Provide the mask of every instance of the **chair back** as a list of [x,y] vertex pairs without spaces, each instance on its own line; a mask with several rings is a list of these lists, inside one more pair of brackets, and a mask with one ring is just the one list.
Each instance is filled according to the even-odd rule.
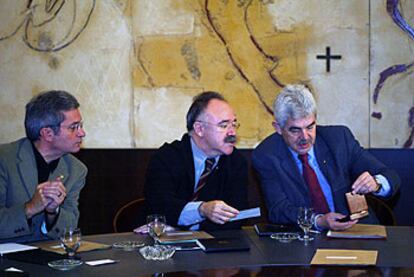
[[144,208],[145,204],[145,198],[140,198],[131,201],[122,206],[116,213],[113,219],[113,229],[115,233],[122,232],[132,232],[134,228],[138,227],[146,223],[144,214],[145,214]]
[[390,226],[395,226],[396,224],[396,219],[394,213],[388,204],[384,201],[383,200],[371,195],[366,195],[367,202],[369,207],[374,211],[381,225]]

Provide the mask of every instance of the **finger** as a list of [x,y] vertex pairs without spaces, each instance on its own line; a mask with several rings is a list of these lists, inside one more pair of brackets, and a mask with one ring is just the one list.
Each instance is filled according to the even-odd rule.
[[62,182],[58,181],[51,181],[47,186],[48,188],[52,188],[61,190],[62,191],[66,191],[66,188]]
[[42,194],[49,197],[52,197],[53,195],[60,198],[65,198],[66,196],[66,191],[61,189],[58,187],[49,187],[42,189],[43,193]]
[[222,218],[219,216],[215,216],[213,221],[218,224],[223,224],[227,222]]
[[221,207],[222,211],[227,212],[225,213],[230,213],[235,216],[240,213],[239,212],[237,209],[236,209],[224,203],[223,207],[222,205]]
[[370,176],[371,175],[367,172],[363,172],[355,181],[352,186],[352,189],[355,191],[359,190],[361,187],[362,186],[366,183],[366,178]]

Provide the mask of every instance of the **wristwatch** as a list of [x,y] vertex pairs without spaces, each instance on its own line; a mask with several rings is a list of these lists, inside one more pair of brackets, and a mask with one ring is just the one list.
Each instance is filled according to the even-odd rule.
[[380,191],[382,188],[382,184],[380,178],[379,178],[376,176],[374,176],[375,181],[377,185],[376,189],[372,192],[376,193],[380,192]]

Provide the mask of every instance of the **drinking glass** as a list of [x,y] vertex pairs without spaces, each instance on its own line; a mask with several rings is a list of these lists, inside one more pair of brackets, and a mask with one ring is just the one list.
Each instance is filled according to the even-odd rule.
[[309,235],[310,230],[314,222],[314,215],[313,210],[312,208],[304,207],[300,207],[298,213],[297,222],[300,227],[303,231],[304,235],[303,236],[298,238],[306,243],[305,244],[314,239],[314,238]]
[[48,265],[52,268],[63,271],[70,270],[74,268],[83,264],[82,261],[75,258],[76,251],[77,251],[81,244],[81,232],[79,228],[73,227],[68,227],[70,228],[65,228],[62,234],[59,238],[61,246],[64,249],[68,256],[68,258],[63,259],[49,262]]
[[157,238],[161,236],[165,231],[166,227],[166,219],[164,215],[154,214],[152,215],[148,215],[147,218],[147,225],[149,229],[149,233],[152,238],[153,238],[154,242],[154,244],[158,244],[158,240]]
[[80,246],[81,244],[81,232],[80,228],[70,227],[69,228],[65,228],[63,233],[60,239],[61,246],[62,246],[70,258],[75,256],[76,252]]

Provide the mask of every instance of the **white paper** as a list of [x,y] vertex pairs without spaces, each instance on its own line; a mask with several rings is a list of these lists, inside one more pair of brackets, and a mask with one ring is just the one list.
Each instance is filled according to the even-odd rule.
[[110,259],[103,259],[99,260],[87,261],[85,263],[91,266],[96,266],[101,265],[114,263],[118,262],[118,261]]
[[6,269],[3,271],[10,272],[23,272],[23,271],[14,267],[10,267]]
[[37,247],[26,245],[15,243],[2,243],[4,244],[0,244],[0,254],[2,255],[4,254],[16,252],[30,250],[36,249],[39,247]]
[[229,220],[230,222],[233,221],[240,220],[248,218],[258,217],[261,216],[260,207],[256,207],[258,208],[253,208],[240,211],[240,212],[236,217],[232,218]]

